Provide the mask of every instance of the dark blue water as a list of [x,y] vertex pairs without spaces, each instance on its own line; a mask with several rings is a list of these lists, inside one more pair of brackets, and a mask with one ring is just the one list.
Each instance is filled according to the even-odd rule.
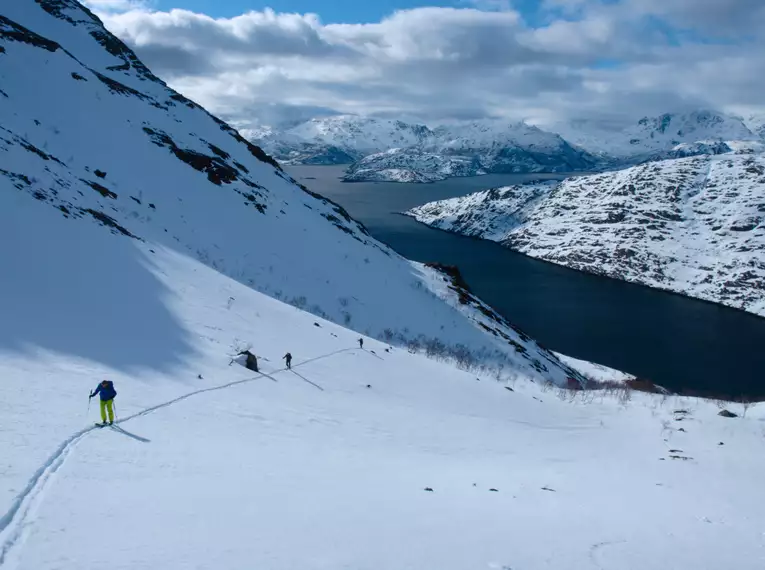
[[739,397],[765,397],[765,319],[736,310],[616,280],[585,274],[524,256],[491,242],[458,236],[429,228],[397,213],[429,201],[462,195],[482,189],[515,183],[532,177],[520,175],[500,175],[450,180],[430,185],[415,185],[388,183],[340,183],[343,167],[289,167],[290,174],[310,188],[336,201],[367,226],[370,233],[410,259],[457,265],[474,292],[498,311],[549,348],[579,358],[598,362],[654,381],[673,390]]

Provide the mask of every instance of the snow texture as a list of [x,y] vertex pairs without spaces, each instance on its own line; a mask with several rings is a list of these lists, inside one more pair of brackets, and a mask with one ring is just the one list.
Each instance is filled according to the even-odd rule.
[[531,256],[584,271],[630,281],[732,306],[761,315],[765,313],[765,154],[739,154],[711,155],[650,163],[614,172],[540,183],[487,190],[459,198],[430,203],[413,209],[408,213],[419,221],[440,229],[491,240]]
[[[91,319],[125,293],[101,286],[99,266],[134,284],[123,263],[130,256],[150,265],[158,286],[166,291],[158,307],[144,307],[136,300],[125,312],[136,311],[143,329],[125,329],[119,351],[138,364],[150,341],[159,355],[184,357],[170,368],[129,371],[101,353],[108,330],[84,324],[60,339],[93,347],[89,354],[31,346],[4,354],[0,362],[0,419],[0,568],[17,570],[166,568],[348,568],[383,569],[544,568],[550,570],[597,567],[615,570],[728,567],[761,569],[762,490],[761,407],[750,409],[746,418],[722,419],[712,402],[635,394],[621,402],[604,394],[564,393],[521,381],[508,385],[400,350],[367,338],[364,351],[357,348],[355,333],[262,295],[177,252],[106,234],[93,225],[74,224],[37,202],[25,206],[61,238],[88,237],[76,243],[93,263],[83,278],[98,280],[87,290],[92,307],[82,318]],[[86,394],[105,376],[116,382],[117,427],[94,429],[97,412],[87,408]],[[245,340],[260,357],[262,375],[229,362],[227,355]],[[37,244],[30,251],[45,263],[45,241],[31,228],[20,236]],[[295,357],[292,371],[285,371],[279,359],[289,349]],[[27,315],[43,321],[42,308]]]

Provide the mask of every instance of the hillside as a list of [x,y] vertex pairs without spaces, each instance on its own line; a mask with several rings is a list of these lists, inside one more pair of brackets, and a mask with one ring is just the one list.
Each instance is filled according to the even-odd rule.
[[[262,295],[180,253],[106,234],[93,224],[74,224],[41,203],[26,204],[58,236],[74,230],[91,246],[75,268],[67,257],[54,270],[70,267],[97,281],[80,296],[64,281],[70,305],[42,306],[26,315],[35,319],[69,317],[70,328],[50,330],[62,344],[3,351],[0,391],[0,568],[17,570],[94,569],[133,570],[137,568],[362,568],[377,570],[403,567],[460,570],[464,568],[588,568],[592,562],[615,570],[724,567],[758,570],[762,526],[762,406],[750,409],[746,418],[721,419],[713,402],[635,394],[565,393],[522,381],[499,384],[492,376],[467,372],[367,338],[363,350],[356,348],[358,334]],[[87,407],[87,394],[103,376],[116,382],[117,427],[94,429],[98,404]],[[263,376],[229,363],[229,354],[250,343],[258,353]],[[115,304],[151,282],[163,292],[153,303]],[[151,279],[124,262],[130,258],[151,264]],[[106,277],[90,263],[97,247],[111,254],[98,262]],[[284,371],[281,358],[288,349],[294,356],[293,371]],[[32,240],[37,234],[29,227],[17,237]],[[119,346],[108,342],[117,333]]]
[[[16,209],[35,200],[72,224],[97,224],[132,241],[174,248],[257,290],[354,329],[401,345],[439,341],[448,351],[468,351],[491,360],[528,368],[541,377],[562,383],[571,372],[552,355],[499,318],[458,302],[457,293],[431,291],[434,270],[410,263],[376,241],[340,207],[296,184],[264,151],[244,140],[238,133],[155,78],[120,41],[106,32],[94,16],[71,0],[47,0],[41,4],[28,0],[5,7],[2,23],[2,99],[0,103],[0,188]],[[47,259],[49,252],[22,251],[23,257]],[[5,238],[18,243],[10,228],[3,229]],[[55,293],[45,302],[58,303]],[[71,244],[73,252],[83,247]]]
[[765,185],[765,157],[761,154],[729,154],[660,161],[613,172],[550,182],[488,190],[467,196],[423,205],[408,212],[418,220],[437,228],[491,240],[531,256],[584,271],[634,282],[732,306],[765,316],[765,207],[762,202]]

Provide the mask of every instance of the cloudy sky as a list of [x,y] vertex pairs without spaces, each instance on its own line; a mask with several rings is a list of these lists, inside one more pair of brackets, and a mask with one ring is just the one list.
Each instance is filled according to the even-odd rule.
[[675,110],[704,107],[742,114],[760,112],[765,104],[765,0],[430,0],[89,0],[85,1],[158,74],[172,86],[237,125],[268,124],[338,112],[420,119],[427,122],[490,116],[544,123],[581,118],[614,121]]

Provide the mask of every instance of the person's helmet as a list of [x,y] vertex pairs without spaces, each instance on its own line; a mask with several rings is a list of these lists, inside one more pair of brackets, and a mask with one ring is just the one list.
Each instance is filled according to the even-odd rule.
[[108,380],[104,379],[104,381],[103,379],[101,383],[102,385],[106,385],[108,384]]

